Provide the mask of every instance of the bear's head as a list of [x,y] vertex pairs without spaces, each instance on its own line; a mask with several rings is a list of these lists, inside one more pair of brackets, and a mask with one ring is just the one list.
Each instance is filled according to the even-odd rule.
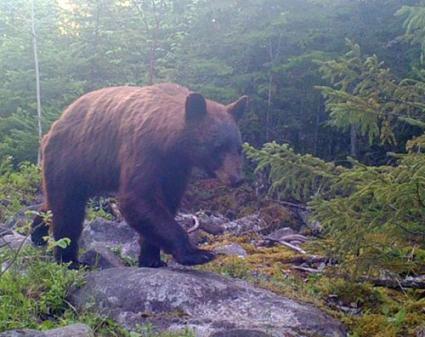
[[196,93],[192,93],[187,96],[185,105],[186,123],[187,129],[190,131],[191,143],[189,156],[193,159],[193,164],[202,169],[212,176],[216,177],[229,186],[238,186],[242,181],[242,142],[240,132],[237,123],[243,114],[247,105],[248,97],[244,96],[233,103],[226,106],[206,99],[200,94]]

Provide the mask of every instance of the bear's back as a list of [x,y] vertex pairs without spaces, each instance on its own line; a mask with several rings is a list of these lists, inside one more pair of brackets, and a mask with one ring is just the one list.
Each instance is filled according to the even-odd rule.
[[184,127],[184,112],[185,100],[190,90],[175,84],[166,83],[145,87],[136,87],[126,86],[105,88],[85,94],[71,104],[54,124],[43,140],[42,153],[44,165],[46,170],[57,172],[72,171],[77,175],[88,177],[92,175],[97,175],[99,179],[89,178],[90,180],[107,181],[106,176],[115,176],[120,170],[121,156],[127,160],[133,154],[137,155],[142,154],[150,147],[160,145],[164,147],[173,142]]

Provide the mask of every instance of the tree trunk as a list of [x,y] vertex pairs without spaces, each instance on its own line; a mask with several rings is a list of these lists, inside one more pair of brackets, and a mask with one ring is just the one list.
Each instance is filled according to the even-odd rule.
[[269,131],[270,125],[270,116],[272,100],[272,89],[273,79],[273,75],[271,72],[269,76],[268,91],[267,109],[266,112],[266,123],[265,128],[266,138],[266,142],[269,142],[270,140],[270,129]]
[[314,143],[313,144],[313,152],[315,156],[319,156],[319,145],[318,147],[319,140],[319,136],[320,120],[320,116],[321,110],[320,103],[317,103],[316,115],[315,118],[314,135],[313,139]]
[[352,124],[350,130],[350,145],[351,145],[350,149],[350,153],[351,157],[356,158],[357,156],[357,130],[356,125]]
[[[31,19],[32,37],[33,47],[34,61],[36,80],[36,88],[37,110],[38,134],[40,144],[41,144],[42,132],[42,126],[41,105],[40,82],[39,66],[38,59],[37,44],[37,40],[35,28],[34,0],[31,0]],[[39,148],[37,160],[37,164],[40,165],[41,159],[41,149],[39,145]]]

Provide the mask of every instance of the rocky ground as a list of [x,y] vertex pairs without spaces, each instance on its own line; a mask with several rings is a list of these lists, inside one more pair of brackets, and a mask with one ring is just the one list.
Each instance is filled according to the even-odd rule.
[[[267,271],[276,267],[275,261],[285,262],[292,273],[303,273],[322,270],[329,261],[319,256],[309,254],[301,247],[314,239],[313,234],[319,230],[319,225],[308,221],[307,212],[304,207],[290,203],[284,205],[265,199],[258,201],[252,188],[246,187],[233,191],[228,190],[212,181],[202,181],[192,185],[183,203],[183,212],[176,218],[188,231],[192,241],[196,244],[215,251],[218,257],[214,262],[200,268],[188,268],[180,266],[167,256],[168,267],[159,269],[137,268],[138,236],[121,218],[112,203],[98,203],[100,215],[108,214],[109,220],[99,217],[87,221],[81,239],[81,261],[93,267],[92,271],[88,272],[84,285],[70,293],[69,302],[78,310],[92,311],[110,318],[130,330],[140,325],[150,323],[156,331],[173,331],[188,328],[198,337],[305,336],[346,336],[346,330],[342,324],[313,305],[292,298],[288,298],[237,279],[218,275],[224,265],[231,264],[235,268],[224,275],[237,276],[260,273],[267,279]],[[27,238],[15,230],[20,227],[24,215],[21,211],[15,218],[2,227],[1,240],[15,250],[30,244]],[[4,332],[1,336],[88,336],[92,333],[85,328],[71,326],[65,329],[58,329],[43,333],[29,330]],[[249,268],[250,264],[259,268]]]

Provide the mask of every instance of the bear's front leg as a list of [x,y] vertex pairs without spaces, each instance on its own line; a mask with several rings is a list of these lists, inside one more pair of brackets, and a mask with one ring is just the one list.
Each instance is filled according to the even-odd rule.
[[168,265],[161,260],[160,253],[160,248],[152,244],[147,241],[140,235],[140,248],[139,263],[139,267],[144,267],[155,268],[164,267]]
[[143,237],[139,262],[141,266],[146,266],[146,264],[157,264],[160,262],[158,249],[152,247],[158,247],[174,257],[177,262],[183,265],[194,265],[207,263],[215,258],[214,254],[208,251],[199,249],[192,245],[186,232],[175,220],[171,213],[157,200],[147,200],[134,195],[135,194],[128,195],[120,196],[120,207],[124,217],[128,224],[138,232]]

